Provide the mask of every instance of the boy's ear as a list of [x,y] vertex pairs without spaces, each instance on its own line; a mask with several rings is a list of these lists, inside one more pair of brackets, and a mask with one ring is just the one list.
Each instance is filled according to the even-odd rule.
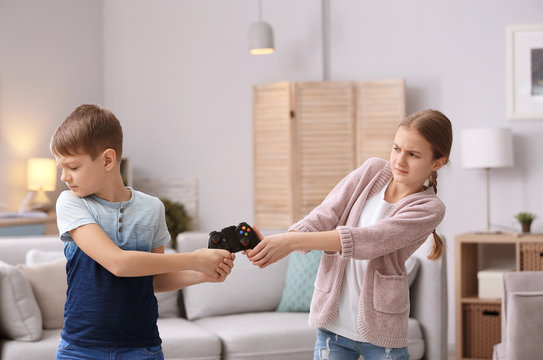
[[104,166],[107,171],[111,170],[115,165],[117,161],[116,160],[116,153],[114,149],[108,148],[102,153],[102,157],[104,161]]

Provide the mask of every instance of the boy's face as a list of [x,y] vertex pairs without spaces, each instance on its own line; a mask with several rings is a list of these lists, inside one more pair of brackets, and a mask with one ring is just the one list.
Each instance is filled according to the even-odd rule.
[[93,194],[99,193],[104,183],[105,170],[102,156],[97,156],[95,160],[92,160],[89,154],[77,154],[75,155],[55,155],[56,162],[61,171],[61,182],[62,180],[77,197],[84,197]]

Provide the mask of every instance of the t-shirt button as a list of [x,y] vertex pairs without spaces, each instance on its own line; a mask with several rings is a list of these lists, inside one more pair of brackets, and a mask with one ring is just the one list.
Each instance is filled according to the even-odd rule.
[[122,223],[123,219],[124,218],[119,218],[119,223]]
[[122,227],[119,227],[119,232],[122,232]]
[[122,207],[120,210],[120,213],[123,213],[124,211],[124,209]]

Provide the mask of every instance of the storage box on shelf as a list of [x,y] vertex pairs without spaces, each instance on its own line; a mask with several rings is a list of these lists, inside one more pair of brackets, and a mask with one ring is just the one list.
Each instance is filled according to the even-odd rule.
[[456,264],[455,268],[456,294],[456,360],[479,359],[491,359],[493,345],[501,342],[501,299],[495,291],[495,298],[479,297],[480,291],[488,295],[487,289],[479,289],[480,283],[477,274],[487,269],[495,268],[504,269],[510,268],[516,271],[536,271],[543,270],[543,234],[474,233],[455,236],[455,252]]

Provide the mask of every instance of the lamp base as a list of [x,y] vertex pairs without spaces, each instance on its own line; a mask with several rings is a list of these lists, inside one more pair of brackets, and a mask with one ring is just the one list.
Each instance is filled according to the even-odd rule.
[[52,210],[53,206],[52,203],[38,203],[34,204],[31,204],[29,207],[31,211],[40,211],[46,213],[47,213]]
[[38,190],[34,197],[34,192],[30,191],[26,196],[19,208],[20,213],[28,211],[27,209],[34,211],[39,211],[48,212],[53,208],[53,204],[43,190]]

